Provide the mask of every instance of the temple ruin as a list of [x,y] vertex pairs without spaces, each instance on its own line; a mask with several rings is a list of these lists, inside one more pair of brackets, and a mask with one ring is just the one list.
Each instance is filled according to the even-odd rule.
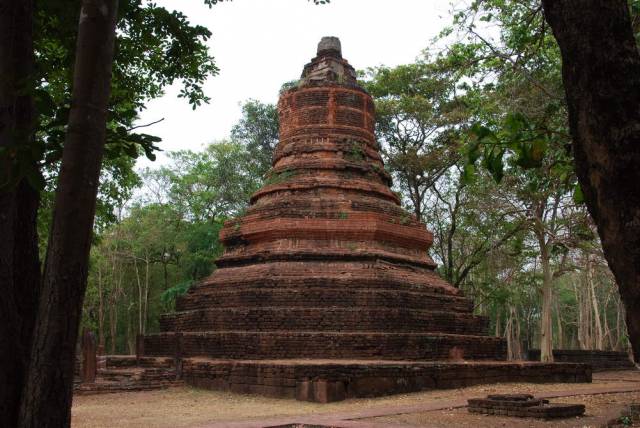
[[316,57],[307,64],[297,85],[283,91],[279,100],[280,138],[265,185],[251,197],[250,206],[241,217],[226,222],[220,236],[226,251],[216,262],[218,269],[178,299],[175,312],[161,316],[161,333],[145,336],[139,352],[147,356],[173,356],[180,365],[179,373],[188,383],[198,386],[324,402],[359,396],[369,396],[500,381],[567,382],[591,381],[590,368],[580,364],[515,363],[506,361],[506,341],[488,334],[488,318],[473,314],[473,302],[435,273],[436,264],[427,254],[434,236],[415,217],[401,208],[398,196],[390,189],[391,179],[384,167],[374,133],[375,111],[372,97],[358,85],[354,68],[342,57],[339,39],[327,36],[320,42]]

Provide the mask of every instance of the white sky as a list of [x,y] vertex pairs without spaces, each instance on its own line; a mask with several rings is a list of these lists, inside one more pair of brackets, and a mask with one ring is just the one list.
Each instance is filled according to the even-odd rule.
[[[331,4],[316,6],[308,0],[235,0],[218,4],[209,10],[202,0],[156,0],[157,4],[171,10],[176,9],[187,15],[191,23],[208,27],[213,34],[208,43],[221,73],[208,79],[204,89],[211,102],[193,111],[185,99],[177,98],[179,84],[167,89],[165,96],[149,103],[138,123],[145,124],[164,117],[164,121],[143,130],[164,139],[159,145],[164,152],[183,149],[199,150],[206,144],[226,137],[241,115],[240,103],[251,98],[270,103],[277,103],[278,91],[283,83],[298,78],[304,66],[315,54],[317,44],[322,36],[336,36],[341,39],[343,55],[357,70],[384,64],[391,66],[412,62],[443,27],[450,24],[449,8],[451,0],[331,0]],[[158,161],[151,163],[143,157],[139,159],[138,166],[152,166],[164,160],[164,154],[158,153]]]

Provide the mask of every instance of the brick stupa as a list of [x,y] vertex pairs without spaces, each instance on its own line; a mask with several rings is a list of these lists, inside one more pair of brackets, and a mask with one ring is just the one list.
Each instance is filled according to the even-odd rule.
[[562,381],[584,381],[590,376],[581,365],[546,365],[506,363],[506,341],[488,335],[488,318],[473,314],[473,302],[434,272],[435,264],[428,254],[433,234],[401,207],[398,197],[390,190],[391,178],[384,168],[374,134],[374,103],[369,94],[358,85],[354,68],[342,57],[339,39],[327,36],[319,43],[317,55],[305,66],[299,84],[283,92],[279,100],[280,138],[265,186],[253,195],[245,215],[226,223],[220,235],[226,251],[216,262],[218,269],[177,301],[176,312],[161,316],[161,333],[144,337],[145,355],[175,355],[181,361],[183,377],[194,385],[328,402],[350,396],[368,396],[503,380],[542,380],[546,375]]

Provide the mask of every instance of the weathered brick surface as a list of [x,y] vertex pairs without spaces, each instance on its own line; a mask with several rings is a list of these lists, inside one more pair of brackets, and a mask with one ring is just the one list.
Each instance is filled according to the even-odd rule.
[[[463,354],[465,359],[488,360],[505,360],[506,342],[501,338],[479,336],[430,333],[328,332],[280,331],[252,332],[242,331],[207,331],[205,332],[182,332],[181,350],[184,357],[203,356],[214,358],[255,359],[293,358],[383,359],[400,360],[449,360],[451,348],[458,348]],[[176,346],[174,333],[161,333],[146,336],[144,346],[146,354],[152,356],[173,355]]]
[[288,363],[284,361],[235,361],[196,359],[186,359],[183,363],[183,374],[186,382],[195,386],[211,389],[241,392],[258,392],[265,395],[323,402],[337,401],[344,398],[369,397],[434,389],[445,389],[497,382],[527,382],[536,383],[559,382],[587,382],[591,380],[591,373],[579,364],[501,363],[458,363],[358,362],[354,361],[316,362],[299,360]]
[[407,332],[430,332],[481,335],[486,333],[489,321],[487,317],[473,316],[460,317],[457,313],[428,310],[414,310],[402,308],[340,308],[326,307],[308,308],[263,306],[254,308],[210,308],[163,315],[160,321],[160,326],[163,331],[205,331],[228,330],[263,331],[279,330],[324,331],[346,331]]
[[353,308],[366,308],[370,310],[389,308],[397,308],[431,310],[439,310],[445,306],[452,313],[472,311],[473,302],[467,298],[425,292],[390,289],[342,289],[338,287],[330,287],[310,286],[306,288],[244,287],[240,286],[210,293],[202,291],[196,300],[179,299],[176,309],[180,311],[214,308],[250,308],[266,306],[303,308],[310,307]]

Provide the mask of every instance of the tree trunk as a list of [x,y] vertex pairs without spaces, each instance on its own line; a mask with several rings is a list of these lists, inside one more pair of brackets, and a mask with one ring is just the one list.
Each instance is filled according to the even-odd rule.
[[104,309],[104,302],[102,282],[102,271],[100,261],[97,265],[98,275],[98,296],[99,300],[98,311],[98,345],[104,353],[105,347],[104,321],[105,318]]
[[626,336],[625,325],[623,321],[625,319],[624,306],[620,298],[618,298],[617,305],[617,318],[616,322],[617,326],[617,335],[616,350],[621,351],[624,349],[624,339]]
[[578,311],[577,328],[577,338],[579,349],[584,350],[589,348],[588,330],[590,323],[588,307],[585,303],[586,300],[585,295],[588,290],[586,280],[586,270],[584,283],[580,284],[574,284],[574,290],[576,298],[576,302]]
[[521,360],[520,333],[519,321],[514,307],[510,305],[508,306],[509,313],[505,328],[505,336],[507,340],[507,350],[508,360]]
[[164,286],[163,291],[167,290],[169,288],[168,285],[168,264],[165,260],[164,262],[164,255],[163,258],[163,274]]
[[589,288],[593,313],[594,325],[594,335],[593,348],[599,350],[603,350],[603,332],[599,309],[597,299],[594,281],[594,277],[593,273],[594,269],[593,262],[588,254],[586,267],[587,273],[587,284]]
[[37,213],[39,202],[39,194],[23,179],[16,189],[0,195],[0,252],[0,282],[2,289],[0,297],[0,426],[12,427],[17,425],[23,386],[27,380],[29,363],[40,290],[40,267],[37,228]]
[[542,0],[545,15],[559,44],[563,62],[563,82],[565,88],[577,175],[584,194],[587,207],[597,226],[606,259],[615,277],[626,310],[628,335],[636,358],[640,357],[640,192],[637,187],[640,182],[640,66],[640,57],[632,29],[627,0]]
[[138,325],[137,334],[143,334],[143,293],[138,266],[137,263],[137,259],[134,254],[134,268],[136,276],[136,280],[138,295]]
[[131,304],[127,309],[127,317],[126,334],[126,338],[127,352],[129,355],[134,354],[135,347],[134,346],[136,336],[137,338],[137,334],[134,330],[134,327],[132,321],[131,308]]
[[70,417],[75,351],[83,301],[87,281],[88,263],[100,168],[104,147],[114,45],[117,0],[83,0],[80,16],[71,107],[54,206],[52,224],[44,270],[42,291],[35,329],[28,376],[24,386],[18,427],[62,427],[70,425]]
[[552,282],[553,282],[551,270],[548,259],[546,255],[546,251],[543,251],[542,260],[543,276],[542,299],[540,338],[541,360],[543,362],[553,362],[553,355],[552,350],[553,346],[552,331],[552,309],[553,293]]
[[[26,381],[33,329],[37,312],[40,283],[40,267],[36,219],[39,202],[39,192],[29,185],[26,179],[20,179],[16,185],[7,184],[8,180],[15,178],[22,172],[17,171],[14,156],[16,148],[24,149],[34,144],[33,137],[35,112],[32,94],[34,60],[33,51],[33,0],[0,0],[0,285],[2,289],[0,296],[0,426],[17,426],[22,387]],[[25,163],[33,172],[37,172],[36,160],[30,160]]]
[[148,316],[149,291],[149,277],[150,261],[149,256],[147,253],[145,256],[145,278],[144,301],[144,310],[143,319],[142,334],[145,335],[147,330]]
[[557,295],[554,301],[554,307],[556,314],[557,327],[556,340],[557,344],[556,349],[564,349],[564,339],[562,321],[562,313],[560,310]]
[[606,343],[604,349],[609,350],[613,350],[614,346],[613,339],[610,326],[609,325],[608,315],[609,311],[608,312],[609,302],[611,297],[611,293],[609,293],[606,298],[603,307],[603,317],[604,343]]
[[116,350],[117,322],[117,301],[116,294],[113,294],[110,299],[109,317],[110,335],[110,353],[111,355],[115,354]]
[[110,305],[109,312],[110,338],[110,355],[116,354],[117,330],[118,316],[117,305],[122,289],[121,290],[122,276],[123,276],[121,263],[118,263],[118,242],[116,238],[116,247],[111,249],[111,260],[112,284],[110,292],[109,301]]

